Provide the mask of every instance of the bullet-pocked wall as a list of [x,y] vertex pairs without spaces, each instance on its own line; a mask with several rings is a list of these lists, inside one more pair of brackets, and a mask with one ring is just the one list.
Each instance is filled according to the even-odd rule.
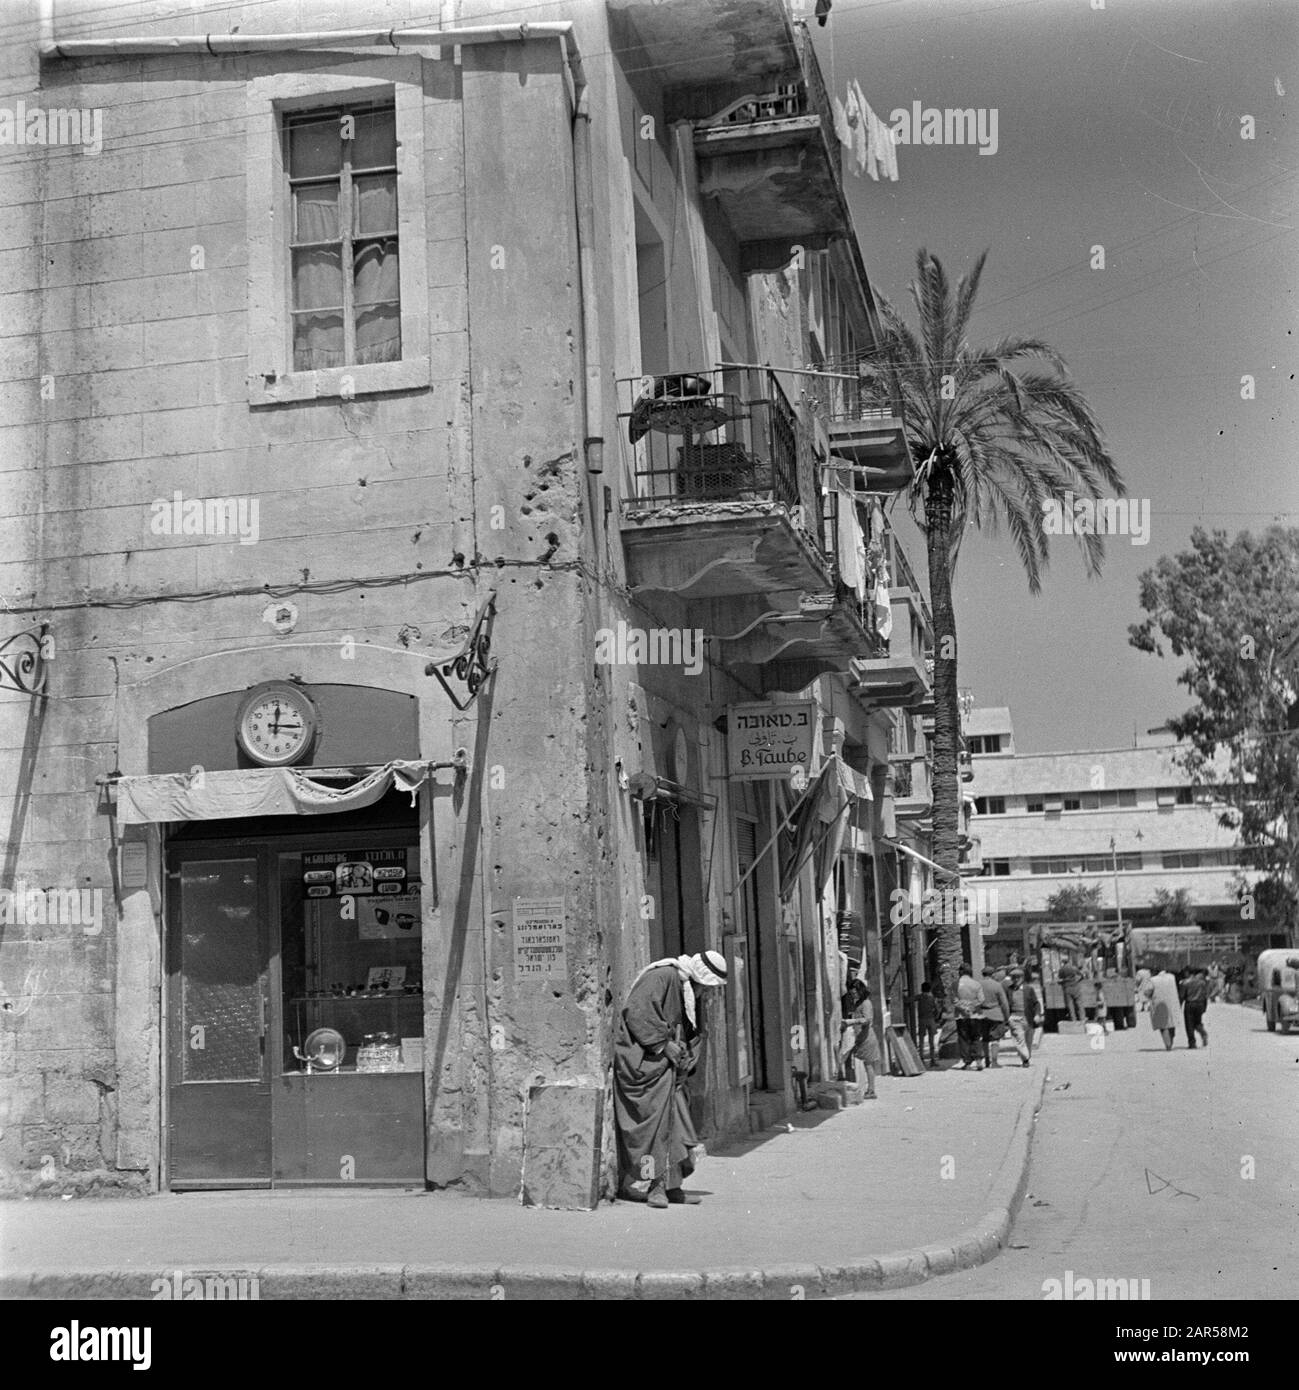
[[[102,111],[103,150],[31,150],[5,170],[6,285],[6,362],[18,365],[3,407],[5,519],[0,569],[13,623],[51,624],[55,643],[45,701],[5,693],[1,717],[7,882],[97,888],[104,911],[89,930],[31,920],[4,924],[0,1034],[0,1179],[7,1190],[149,1189],[158,1179],[160,896],[117,893],[109,818],[97,777],[147,772],[136,722],[190,699],[278,678],[405,690],[419,698],[422,758],[468,748],[472,771],[461,788],[438,790],[423,844],[439,890],[425,929],[428,1179],[502,1193],[518,1187],[526,1090],[537,1081],[605,1080],[613,983],[599,950],[611,932],[605,686],[590,679],[594,621],[579,392],[581,372],[569,80],[561,43],[511,43],[413,55],[305,53],[242,57],[172,55],[35,63],[36,20],[6,52],[7,77],[53,105]],[[398,106],[402,361],[361,367],[350,386],[337,369],[303,372],[266,354],[267,320],[287,323],[286,224],[258,201],[274,172],[276,124],[283,112],[371,103],[391,94]],[[568,979],[541,987],[515,973],[509,913],[516,896],[566,899]],[[489,588],[497,590],[492,642],[499,670],[477,703],[460,715],[423,667],[457,649]],[[297,5],[258,5],[260,32],[300,28]],[[139,33],[173,33],[178,19],[140,12]],[[97,36],[91,13],[62,36]]]

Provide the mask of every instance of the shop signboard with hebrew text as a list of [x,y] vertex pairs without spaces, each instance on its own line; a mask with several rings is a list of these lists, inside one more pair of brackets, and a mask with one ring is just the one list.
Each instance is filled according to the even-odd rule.
[[807,777],[811,769],[815,723],[815,704],[811,700],[785,703],[770,702],[737,704],[728,707],[728,775],[735,780],[783,780],[797,774]]

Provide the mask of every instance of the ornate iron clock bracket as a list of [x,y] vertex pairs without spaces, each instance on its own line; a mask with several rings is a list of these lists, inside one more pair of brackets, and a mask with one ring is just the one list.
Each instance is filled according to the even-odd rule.
[[25,693],[44,697],[48,669],[47,648],[52,642],[48,624],[43,624],[38,632],[30,631],[21,632],[0,642],[0,689],[10,689]]
[[[480,606],[463,646],[457,654],[446,660],[427,663],[424,674],[435,676],[457,710],[464,711],[474,702],[483,685],[496,669],[496,658],[489,655],[491,626],[495,613],[496,589],[491,589]],[[465,685],[465,699],[461,700],[448,682],[447,677],[453,677]]]

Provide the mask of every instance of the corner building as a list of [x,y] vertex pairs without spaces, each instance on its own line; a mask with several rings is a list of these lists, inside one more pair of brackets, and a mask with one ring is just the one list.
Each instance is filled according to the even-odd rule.
[[[707,1136],[763,1126],[833,1078],[844,957],[866,958],[882,1019],[900,1023],[925,967],[923,932],[889,930],[890,889],[925,887],[930,614],[883,506],[913,475],[899,418],[861,405],[854,373],[876,336],[873,299],[845,195],[831,109],[807,29],[777,0],[624,0],[530,7],[526,27],[501,5],[442,3],[439,24],[400,0],[370,33],[346,7],[265,1],[214,14],[149,5],[9,11],[5,87],[49,108],[102,111],[103,150],[30,145],[5,152],[6,361],[18,364],[3,409],[5,634],[34,654],[0,696],[0,810],[9,826],[0,975],[11,1004],[0,1020],[0,1182],[17,1192],[425,1183],[580,1207],[613,1192],[615,1152],[609,1072],[615,1015],[636,972],[661,956],[718,948],[733,966],[692,1101]],[[103,914],[78,923],[64,910],[71,890],[97,891]]]

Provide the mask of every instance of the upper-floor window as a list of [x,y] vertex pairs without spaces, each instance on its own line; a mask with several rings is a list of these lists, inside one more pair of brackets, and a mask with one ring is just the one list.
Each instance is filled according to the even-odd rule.
[[388,104],[323,108],[285,115],[286,163],[290,194],[290,257],[293,370],[304,371],[399,361],[402,354],[395,107]]
[[1002,796],[981,796],[975,798],[975,807],[978,815],[1000,815],[1006,812],[1006,798]]
[[966,742],[968,751],[973,755],[980,754],[997,753],[1002,750],[1002,734],[990,734],[988,735],[975,735],[967,736]]

